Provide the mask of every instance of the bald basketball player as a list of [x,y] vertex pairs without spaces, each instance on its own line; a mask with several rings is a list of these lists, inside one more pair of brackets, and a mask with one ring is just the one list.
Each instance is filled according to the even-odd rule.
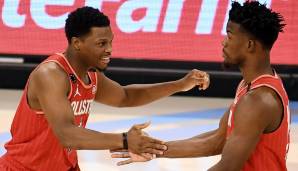
[[[196,157],[211,156],[221,154],[221,160],[209,169],[209,171],[286,171],[286,157],[289,146],[289,129],[290,120],[289,101],[281,79],[270,65],[270,52],[274,43],[278,37],[279,32],[282,32],[285,24],[282,16],[256,1],[246,1],[242,6],[237,2],[233,2],[231,10],[229,12],[229,20],[227,26],[227,35],[222,43],[223,51],[224,64],[228,66],[234,65],[238,66],[242,74],[243,78],[238,87],[234,101],[229,108],[224,114],[220,121],[218,129],[187,139],[175,141],[166,142],[168,149],[161,157],[173,158]],[[121,165],[141,161],[146,161],[155,155],[152,155],[146,158],[131,153],[115,154],[111,156],[117,158],[126,157],[131,158],[117,164]]]
[[105,70],[109,63],[112,50],[113,35],[108,17],[96,9],[89,7],[84,7],[76,10],[69,15],[66,21],[65,32],[69,44],[64,53],[58,53],[51,56],[41,63],[31,74],[26,85],[24,92],[14,118],[11,129],[12,139],[5,146],[7,153],[0,158],[0,170],[17,171],[21,170],[59,171],[79,170],[76,150],[82,150],[128,149],[137,154],[145,153],[162,154],[166,148],[163,142],[145,135],[142,131],[150,123],[135,125],[126,133],[103,133],[85,128],[90,110],[90,103],[94,101],[116,107],[130,107],[144,105],[180,91],[187,91],[196,86],[204,90],[209,84],[208,74],[197,70],[190,71],[184,78],[176,81],[155,84],[122,86],[106,77],[101,71]]

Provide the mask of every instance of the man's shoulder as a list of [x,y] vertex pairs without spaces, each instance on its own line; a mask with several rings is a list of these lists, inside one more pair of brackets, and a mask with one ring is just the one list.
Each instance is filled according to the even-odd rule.
[[244,115],[248,114],[248,117],[271,117],[272,113],[276,112],[280,110],[281,103],[280,99],[277,94],[273,89],[263,86],[265,87],[261,87],[257,88],[251,90],[240,99],[239,102],[236,107],[239,112],[240,113]]
[[58,63],[54,62],[45,62],[47,63],[42,63],[31,73],[30,78],[28,81],[31,82],[36,82],[36,81],[40,83],[49,81],[53,81],[54,82],[63,80],[67,81],[68,78],[66,73],[61,67]]
[[31,73],[35,73],[37,75],[46,76],[59,75],[63,76],[61,75],[66,75],[66,74],[59,64],[58,63],[49,61],[50,62],[42,63]]
[[255,105],[262,105],[266,107],[273,107],[275,104],[280,102],[280,98],[276,91],[273,89],[269,87],[265,86],[261,86],[261,87],[256,88],[249,91],[246,96],[247,100],[251,103]]

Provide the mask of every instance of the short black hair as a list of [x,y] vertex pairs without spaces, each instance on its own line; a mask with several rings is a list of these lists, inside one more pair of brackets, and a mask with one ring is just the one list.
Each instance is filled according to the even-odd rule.
[[77,9],[69,14],[65,24],[65,32],[69,45],[71,42],[71,38],[74,37],[80,37],[85,35],[89,33],[91,27],[105,27],[110,26],[110,22],[109,18],[100,11],[99,10],[92,7],[88,7],[86,6]]
[[266,4],[261,4],[257,1],[246,1],[241,7],[240,3],[233,1],[231,10],[229,12],[229,20],[238,24],[247,32],[253,36],[262,43],[265,48],[271,49],[274,43],[278,37],[279,32],[283,32],[283,29],[286,24],[284,24],[284,20],[283,16],[279,13],[275,12],[270,9],[266,7]]

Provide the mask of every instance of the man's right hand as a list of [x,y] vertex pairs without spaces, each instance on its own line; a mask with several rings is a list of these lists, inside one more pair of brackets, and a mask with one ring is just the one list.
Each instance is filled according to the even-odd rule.
[[137,124],[132,127],[128,132],[127,134],[128,148],[132,153],[138,154],[145,153],[149,153],[153,154],[162,155],[167,148],[164,142],[150,137],[143,132],[142,130],[150,125],[150,122],[148,122],[141,124]]

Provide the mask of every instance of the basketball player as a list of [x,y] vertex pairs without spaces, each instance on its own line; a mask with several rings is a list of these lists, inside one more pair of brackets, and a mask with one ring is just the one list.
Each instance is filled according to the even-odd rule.
[[198,85],[203,90],[209,86],[208,76],[205,72],[194,70],[188,73],[185,77],[175,81],[155,84],[122,86],[106,77],[101,71],[105,70],[110,60],[112,48],[113,35],[108,17],[96,9],[89,7],[82,7],[71,13],[66,20],[65,33],[69,44],[65,52],[52,55],[39,65],[31,74],[26,85],[24,92],[14,118],[11,129],[12,139],[5,146],[7,153],[0,158],[0,170],[18,171],[23,170],[58,171],[79,170],[76,150],[86,149],[91,150],[117,149],[121,148],[128,149],[137,154],[145,153],[162,154],[166,148],[163,142],[145,135],[142,131],[150,123],[135,125],[127,133],[103,133],[85,128],[90,110],[90,103],[94,101],[116,107],[128,107],[144,105],[156,100],[173,94],[180,91],[187,91]]
[[[229,12],[229,20],[227,26],[227,35],[222,43],[223,49],[224,65],[237,65],[242,73],[243,79],[238,86],[235,99],[220,121],[218,129],[184,140],[172,141],[166,143],[168,150],[159,157],[177,158],[211,156],[221,154],[221,160],[208,170],[213,171],[283,171],[287,170],[286,163],[286,157],[289,146],[290,111],[288,98],[281,79],[274,70],[270,67],[270,52],[278,36],[279,32],[283,32],[284,22],[283,17],[278,13],[266,8],[266,6],[256,1],[246,1],[242,6],[237,2],[233,2],[231,10]],[[117,164],[121,165],[139,161],[147,161],[148,159],[132,153],[124,153],[111,155],[116,158],[126,157],[131,158]]]

